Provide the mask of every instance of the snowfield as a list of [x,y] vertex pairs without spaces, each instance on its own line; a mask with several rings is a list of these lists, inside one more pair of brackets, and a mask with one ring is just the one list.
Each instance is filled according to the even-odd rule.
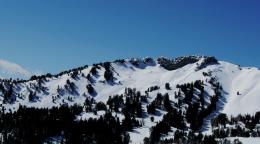
[[260,138],[248,138],[236,137],[232,137],[227,139],[229,139],[229,140],[233,142],[235,139],[240,139],[238,140],[242,142],[242,144],[259,144],[260,142]]

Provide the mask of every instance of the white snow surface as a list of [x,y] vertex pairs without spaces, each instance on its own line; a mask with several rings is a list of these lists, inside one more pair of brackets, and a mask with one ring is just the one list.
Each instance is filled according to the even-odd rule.
[[232,142],[236,139],[240,139],[238,140],[242,142],[242,144],[260,144],[260,138],[256,137],[258,138],[250,137],[246,138],[242,137],[229,137],[231,138],[227,138]]

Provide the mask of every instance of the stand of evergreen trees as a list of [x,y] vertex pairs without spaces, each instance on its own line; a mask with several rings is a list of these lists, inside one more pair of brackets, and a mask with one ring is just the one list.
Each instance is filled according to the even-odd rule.
[[[139,127],[143,124],[136,118],[143,118],[142,100],[143,100],[140,92],[134,89],[126,88],[125,94],[120,96],[116,95],[108,99],[107,104],[100,102],[96,103],[94,99],[90,97],[87,97],[83,106],[76,105],[72,106],[63,105],[59,107],[54,107],[50,109],[40,108],[42,109],[34,108],[28,108],[24,106],[20,106],[18,110],[14,112],[5,113],[3,107],[0,115],[0,142],[5,144],[24,143],[33,144],[53,142],[53,139],[59,139],[60,143],[68,144],[75,143],[95,143],[99,144],[110,143],[129,143],[130,138],[126,131],[130,131],[135,127]],[[96,119],[91,118],[87,120],[77,120],[76,117],[84,111],[88,112],[105,111],[106,114]],[[112,116],[112,112],[120,113],[124,115],[124,118],[121,122],[118,117]],[[74,86],[71,81],[67,81],[68,90]],[[33,92],[30,97],[33,99]]]
[[[157,123],[157,125],[151,128],[150,137],[145,139],[145,143],[162,143],[161,138],[162,136],[167,134],[167,133],[172,131],[172,127],[176,128],[182,131],[189,130],[189,129],[195,132],[199,132],[203,124],[205,118],[215,111],[216,111],[217,103],[221,95],[221,90],[219,85],[216,81],[212,81],[212,84],[211,84],[215,91],[215,95],[211,96],[210,103],[205,105],[205,98],[204,90],[203,81],[198,80],[193,83],[188,83],[181,85],[176,85],[179,90],[178,95],[176,92],[174,97],[178,99],[178,103],[173,102],[169,100],[169,96],[167,93],[163,95],[160,93],[158,93],[156,98],[151,103],[147,105],[147,110],[148,114],[155,115],[158,108],[167,112],[163,117],[161,121]],[[204,139],[207,143],[209,139],[213,141],[215,139],[212,137],[207,137]],[[169,89],[169,84],[166,83],[166,90]],[[185,138],[185,135],[183,133],[182,138]],[[189,141],[192,138],[186,137]],[[202,143],[202,140],[198,142],[198,143]]]
[[248,115],[250,114],[244,115],[239,115],[236,117],[232,117],[234,116],[229,117],[225,114],[219,114],[216,118],[212,120],[212,127],[214,128],[213,133],[217,138],[234,137],[260,137],[260,112],[258,112],[254,115]]
[[120,122],[118,118],[112,116],[111,112],[106,112],[106,114],[97,119],[80,120],[76,120],[76,116],[82,113],[83,107],[75,105],[71,107],[65,106],[64,105],[60,107],[56,107],[49,109],[25,108],[27,107],[21,106],[19,107],[18,111],[11,113],[1,113],[0,119],[0,123],[1,143],[8,144],[25,144],[23,143],[31,144],[35,144],[47,142],[52,142],[50,138],[55,137],[61,137],[60,142],[65,144],[78,143],[97,143],[101,144],[108,143],[129,143],[129,136],[124,129],[125,125]]

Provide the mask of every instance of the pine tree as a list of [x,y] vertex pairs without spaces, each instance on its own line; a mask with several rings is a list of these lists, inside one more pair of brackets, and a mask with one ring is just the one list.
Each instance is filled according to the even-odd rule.
[[86,87],[88,91],[89,94],[93,94],[94,93],[94,89],[91,84],[88,84]]
[[102,102],[98,102],[96,105],[96,110],[98,111],[102,111],[100,110],[106,111],[107,109],[106,105]]
[[149,105],[147,105],[147,110],[148,114],[155,114],[156,110],[155,102],[153,102]]
[[29,101],[32,102],[36,101],[35,100],[34,96],[35,98],[35,95],[31,90],[29,96]]
[[171,90],[170,84],[168,83],[165,84],[165,89],[167,90]]
[[141,102],[140,101],[137,105],[136,111],[136,115],[137,117],[142,118],[143,114],[143,111]]
[[111,70],[106,70],[104,74],[104,77],[106,81],[112,81],[113,79],[113,74]]
[[172,111],[173,108],[169,99],[169,96],[167,92],[164,97],[163,104],[164,104],[164,108],[169,112]]
[[96,66],[93,66],[90,71],[91,74],[93,75],[97,75],[97,70]]
[[127,112],[123,115],[126,117],[122,120],[122,127],[125,129],[123,130],[127,130],[128,131],[133,129],[132,121],[130,116]]

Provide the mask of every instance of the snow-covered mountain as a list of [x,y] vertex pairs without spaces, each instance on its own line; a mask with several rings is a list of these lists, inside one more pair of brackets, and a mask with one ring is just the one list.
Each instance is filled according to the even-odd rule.
[[[162,66],[163,60],[168,61],[170,59],[162,58],[155,60],[149,58],[141,59],[126,59],[125,62],[114,62],[110,64],[113,69],[114,77],[113,83],[112,81],[107,82],[104,77],[105,68],[101,66],[97,69],[97,75],[91,76],[91,82],[86,78],[93,66],[86,67],[79,71],[75,78],[72,78],[73,72],[65,73],[58,76],[51,76],[42,81],[41,87],[47,88],[45,91],[37,90],[39,87],[38,82],[42,80],[39,78],[34,78],[37,80],[30,80],[13,84],[13,88],[15,92],[14,96],[16,96],[15,100],[10,104],[2,104],[8,109],[15,110],[19,104],[28,106],[39,107],[49,107],[56,106],[62,103],[62,100],[70,96],[74,99],[72,103],[83,103],[85,98],[84,94],[89,95],[86,88],[86,84],[93,84],[93,88],[97,92],[94,97],[96,101],[101,101],[105,102],[108,98],[108,96],[123,93],[126,87],[135,88],[143,93],[151,86],[155,86],[164,87],[165,83],[169,83],[173,89],[167,92],[171,95],[177,90],[175,85],[191,82],[198,80],[209,80],[209,78],[202,73],[210,73],[211,77],[215,77],[222,86],[225,93],[226,100],[223,112],[235,115],[240,114],[255,113],[256,111],[260,111],[260,107],[259,103],[260,99],[260,71],[258,68],[242,67],[228,62],[220,61],[216,63],[205,64],[204,68],[199,68],[208,57],[193,57],[195,60],[190,63],[185,63],[174,70],[167,70],[167,68]],[[63,89],[68,79],[76,84],[77,94],[72,94],[68,92],[64,92],[64,96],[56,101],[54,104],[51,97],[55,97],[60,94],[57,91],[58,87]],[[30,91],[35,91],[37,98],[31,103],[28,98]],[[0,82],[7,90],[11,82],[3,81]],[[1,97],[1,104],[4,98],[3,93],[0,93]],[[181,62],[185,57],[177,58],[177,64],[179,58]],[[166,92],[166,89],[160,89],[159,92]],[[175,98],[169,97],[173,100]]]
[[[156,59],[149,58],[137,59],[125,59],[86,66],[71,70],[55,75],[49,74],[42,76],[33,76],[30,80],[20,81],[15,81],[1,80],[0,85],[0,103],[5,112],[16,111],[21,104],[27,107],[50,108],[55,106],[79,104],[84,105],[86,98],[93,98],[97,103],[102,102],[106,104],[110,96],[120,95],[125,93],[127,88],[131,88],[141,93],[141,95],[148,95],[148,102],[141,105],[147,116],[142,118],[143,126],[134,129],[134,131],[129,132],[132,143],[142,143],[144,138],[150,135],[150,128],[156,125],[163,117],[167,112],[163,109],[157,109],[161,113],[153,115],[154,119],[152,122],[147,111],[147,106],[153,102],[157,97],[158,93],[164,94],[168,94],[173,106],[185,112],[188,108],[188,104],[178,105],[180,100],[186,99],[177,97],[179,92],[182,96],[184,92],[181,86],[190,83],[202,82],[203,88],[203,102],[205,99],[205,107],[209,107],[212,97],[216,96],[217,92],[221,93],[218,101],[216,110],[208,115],[203,120],[203,125],[199,130],[209,135],[212,130],[210,121],[220,113],[236,116],[240,114],[249,114],[253,115],[260,110],[260,70],[256,68],[243,67],[224,61],[220,61],[213,57],[199,56],[188,56],[186,57],[179,57],[175,59],[168,59],[163,57]],[[99,117],[105,113],[99,110],[95,115],[91,112],[84,112],[79,115],[77,119],[86,119]],[[193,103],[200,100],[200,88],[196,88],[192,99]],[[114,112],[115,115],[121,119],[125,118],[122,114]],[[170,138],[175,133],[169,133],[165,138]],[[216,91],[218,87],[219,91]]]

